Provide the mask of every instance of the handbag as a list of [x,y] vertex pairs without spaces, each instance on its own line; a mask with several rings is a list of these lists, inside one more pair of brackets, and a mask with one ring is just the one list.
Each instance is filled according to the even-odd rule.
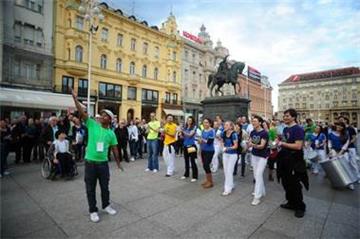
[[187,153],[192,154],[190,153],[195,153],[197,151],[195,146],[192,146],[187,148]]

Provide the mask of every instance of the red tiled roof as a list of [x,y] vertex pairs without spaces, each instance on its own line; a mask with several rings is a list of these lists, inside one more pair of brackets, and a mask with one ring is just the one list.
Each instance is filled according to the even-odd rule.
[[299,74],[294,74],[289,77],[284,81],[280,84],[287,83],[291,83],[308,81],[313,80],[318,80],[336,77],[353,75],[360,74],[360,68],[356,67],[348,67],[346,68],[334,69],[330,70],[315,72]]

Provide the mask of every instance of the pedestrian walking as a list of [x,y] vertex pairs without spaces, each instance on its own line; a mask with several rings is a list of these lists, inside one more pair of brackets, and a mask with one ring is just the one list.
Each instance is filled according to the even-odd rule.
[[203,125],[204,129],[202,130],[201,137],[199,140],[199,142],[201,149],[201,157],[203,165],[204,170],[206,174],[206,180],[201,185],[205,188],[209,188],[213,187],[213,180],[211,171],[210,166],[215,150],[214,145],[215,133],[214,129],[211,128],[211,120],[207,118],[206,117],[203,121]]
[[195,138],[197,127],[196,128],[196,123],[193,117],[189,116],[186,123],[185,127],[182,129],[182,133],[184,138],[183,143],[184,153],[185,167],[185,171],[184,176],[181,177],[181,179],[185,179],[189,177],[190,173],[190,163],[191,165],[192,173],[192,177],[191,182],[196,182],[198,178],[198,168],[196,162],[197,152],[197,148],[195,144]]
[[238,136],[234,129],[235,129],[234,123],[230,121],[226,121],[224,125],[224,131],[222,134],[223,152],[223,164],[225,179],[224,186],[224,190],[222,194],[224,196],[230,195],[234,187],[233,179],[233,175],[235,164],[237,163],[238,155]]
[[166,123],[164,126],[163,131],[165,138],[164,137],[164,142],[163,157],[167,167],[167,171],[165,176],[168,177],[172,176],[175,170],[175,146],[176,140],[177,126],[174,122],[173,119],[174,121],[173,115],[169,114],[166,117]]
[[295,109],[289,109],[284,112],[284,122],[286,126],[283,131],[283,135],[281,141],[277,141],[277,146],[281,148],[277,158],[277,173],[285,191],[285,195],[287,203],[279,205],[286,209],[295,210],[295,217],[302,218],[305,214],[306,206],[303,200],[302,188],[301,183],[302,183],[308,191],[309,185],[303,151],[304,139],[305,134],[303,128],[296,123],[297,115],[298,115]]
[[159,168],[158,156],[159,156],[159,142],[160,122],[156,119],[156,115],[153,111],[150,115],[150,121],[147,125],[147,144],[148,150],[147,148],[148,154],[148,163],[147,167],[144,171],[153,171],[154,173],[158,172]]
[[261,198],[265,196],[265,186],[263,176],[267,164],[267,160],[269,156],[269,151],[268,144],[269,138],[268,133],[263,127],[263,123],[264,123],[263,119],[259,116],[255,115],[252,120],[252,124],[254,129],[250,135],[249,148],[251,148],[251,157],[253,168],[253,173],[255,181],[253,196],[254,196],[253,200],[251,204],[255,206],[261,203]]
[[135,124],[134,120],[131,120],[129,125],[128,128],[129,139],[130,153],[131,156],[130,161],[135,161],[137,154],[137,143],[139,139],[139,134],[137,126]]
[[117,145],[117,140],[114,132],[110,129],[110,125],[114,116],[110,110],[105,109],[101,111],[100,124],[99,124],[93,119],[89,117],[84,111],[74,92],[72,92],[74,102],[79,113],[79,117],[84,121],[88,131],[88,140],[85,157],[85,181],[87,198],[89,207],[90,219],[93,222],[99,222],[98,208],[96,206],[96,186],[98,179],[101,189],[102,207],[104,211],[111,215],[115,215],[117,212],[111,207],[110,202],[109,184],[110,176],[108,161],[108,157],[107,153],[110,146],[114,154],[117,165],[119,169],[122,169],[119,158],[119,155]]

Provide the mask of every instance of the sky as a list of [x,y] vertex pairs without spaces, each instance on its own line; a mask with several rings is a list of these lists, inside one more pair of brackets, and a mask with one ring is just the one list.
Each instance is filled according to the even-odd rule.
[[352,66],[360,67],[360,0],[221,0],[104,0],[112,7],[122,9],[126,14],[133,14],[152,25],[160,26],[166,20],[171,10],[175,15],[180,33],[184,30],[193,34],[198,35],[201,24],[205,25],[215,45],[219,38],[223,45],[230,50],[230,59],[242,61],[258,70],[264,75],[268,76],[273,89],[272,104],[277,112],[278,85],[291,75],[307,72]]

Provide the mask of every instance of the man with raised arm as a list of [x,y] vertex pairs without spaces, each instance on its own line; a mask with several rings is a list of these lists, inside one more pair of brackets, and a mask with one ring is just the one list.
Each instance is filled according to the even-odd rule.
[[109,183],[110,175],[108,161],[108,150],[110,146],[115,157],[118,168],[122,170],[120,163],[117,145],[118,144],[117,139],[114,133],[109,127],[115,115],[109,110],[105,109],[101,111],[100,123],[98,123],[93,119],[89,117],[87,113],[85,112],[77,98],[76,92],[72,91],[72,95],[77,109],[79,113],[79,117],[83,120],[88,130],[88,143],[86,148],[85,161],[85,181],[87,198],[89,207],[90,219],[93,222],[97,222],[100,220],[98,214],[98,209],[96,206],[96,188],[97,180],[99,180],[101,191],[102,205],[102,209],[110,215],[115,215],[116,211],[110,206],[110,202]]

